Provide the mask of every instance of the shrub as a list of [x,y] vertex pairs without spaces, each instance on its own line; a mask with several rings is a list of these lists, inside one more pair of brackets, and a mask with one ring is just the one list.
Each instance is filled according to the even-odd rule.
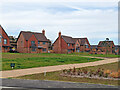
[[74,76],[76,72],[76,68],[74,66],[73,71]]
[[71,71],[69,70],[67,70],[67,74],[71,74]]
[[111,73],[111,70],[105,70],[104,73],[105,75],[106,73],[109,74]]
[[117,72],[112,72],[110,75],[110,77],[116,78],[120,78],[120,74]]
[[64,73],[68,70],[64,69],[63,72]]
[[104,76],[104,72],[102,71],[99,72],[99,77],[100,77]]
[[80,73],[80,70],[78,70],[77,75],[80,75],[81,71]]
[[104,76],[105,77],[107,78],[109,74],[107,73],[105,73]]
[[93,71],[91,69],[89,72],[89,76],[92,77]]

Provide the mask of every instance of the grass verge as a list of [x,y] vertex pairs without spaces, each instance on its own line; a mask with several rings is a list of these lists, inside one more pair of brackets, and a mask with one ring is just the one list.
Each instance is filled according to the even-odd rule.
[[[25,79],[40,80],[48,80],[63,81],[77,82],[84,83],[90,83],[99,84],[112,85],[116,85],[116,86],[120,85],[120,80],[106,80],[100,79],[102,80],[96,79],[84,78],[80,78],[68,77],[64,77],[60,76],[60,73],[63,71],[58,71],[56,72],[50,72],[46,73],[46,76],[44,76],[44,73],[38,74],[27,75],[19,77],[15,77],[18,79]],[[93,67],[94,66],[90,67],[84,67],[88,69],[97,70],[99,68],[109,69],[112,70],[117,71],[118,69],[118,64],[120,64],[116,62],[116,63],[107,64],[95,66]]]
[[12,70],[12,68],[10,66],[11,63],[15,63],[15,65],[14,69],[23,69],[28,68],[39,67],[50,66],[59,65],[70,64],[81,63],[92,62],[102,60],[104,59],[93,58],[83,57],[77,55],[63,54],[47,54],[49,53],[43,54],[30,54],[26,53],[28,54],[14,53],[3,53],[2,56],[2,70]]

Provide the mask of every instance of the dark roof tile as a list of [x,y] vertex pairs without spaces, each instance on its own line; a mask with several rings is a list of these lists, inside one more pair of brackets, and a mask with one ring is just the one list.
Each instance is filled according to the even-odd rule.
[[28,39],[34,34],[37,40],[40,41],[48,41],[48,40],[45,35],[44,35],[41,33],[34,32],[26,31],[21,31],[21,32],[26,40],[30,40]]

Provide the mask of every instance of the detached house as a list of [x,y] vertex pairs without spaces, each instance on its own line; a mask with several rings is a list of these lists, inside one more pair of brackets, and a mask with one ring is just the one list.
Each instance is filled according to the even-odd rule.
[[42,33],[33,32],[27,31],[21,31],[18,37],[17,42],[17,51],[21,53],[47,53],[48,52],[49,42],[50,42],[49,39],[46,38],[45,34],[45,30],[43,30]]
[[69,36],[61,35],[61,32],[59,32],[59,36],[58,37],[53,44],[53,52],[56,53],[65,53],[80,52],[89,52],[90,50],[90,46],[89,42],[87,38],[73,38]]
[[7,34],[1,25],[0,26],[0,52],[9,52],[10,44],[9,38]]
[[96,53],[101,54],[115,54],[115,46],[113,41],[100,41],[98,45],[98,52]]

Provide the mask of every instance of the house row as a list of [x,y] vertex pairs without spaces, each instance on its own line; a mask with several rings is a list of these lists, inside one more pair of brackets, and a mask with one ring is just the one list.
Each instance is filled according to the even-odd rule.
[[91,54],[107,54],[105,53],[114,54],[119,54],[120,52],[120,46],[118,45],[114,45],[114,42],[112,41],[107,40],[105,41],[100,41],[98,45],[90,45],[89,40],[86,38],[74,38],[70,36],[62,35],[61,36],[61,32],[58,33],[58,37],[54,42],[52,45],[50,39],[48,39],[45,35],[45,30],[42,30],[42,33],[27,31],[21,31],[17,39],[12,36],[8,36],[7,34],[1,25],[0,26],[0,51],[4,52],[8,52],[12,51],[22,53],[50,53],[48,52],[57,53],[65,53],[82,52],[87,52]]

